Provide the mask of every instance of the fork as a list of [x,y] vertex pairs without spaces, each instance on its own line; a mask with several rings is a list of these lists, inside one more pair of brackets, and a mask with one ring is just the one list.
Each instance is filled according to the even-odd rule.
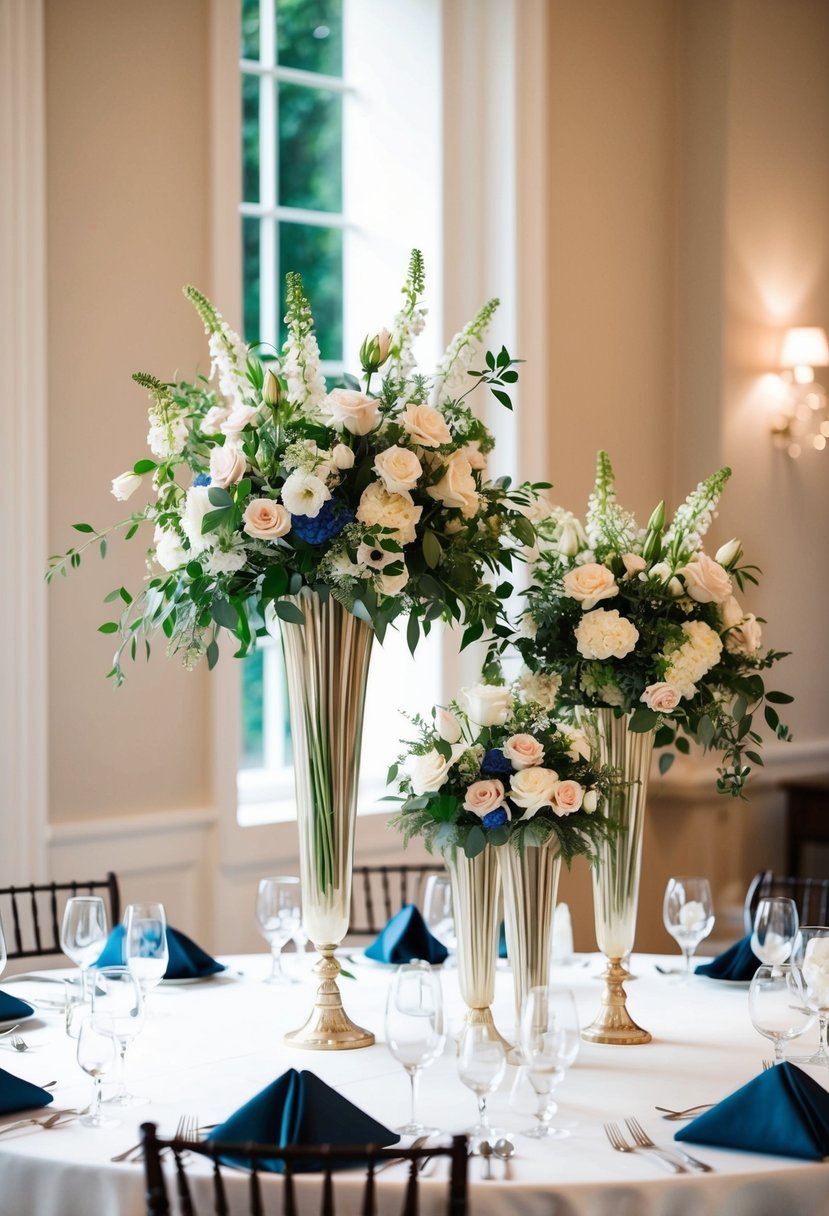
[[773,1069],[775,1065],[775,1061],[771,1059],[764,1059],[762,1062],[762,1068],[764,1072]]
[[[634,1153],[640,1150],[628,1144],[622,1135],[617,1123],[612,1122],[603,1124],[605,1133],[611,1145],[616,1151],[624,1153]],[[688,1173],[686,1167],[672,1158],[662,1154],[660,1150],[641,1150],[651,1152],[658,1161],[662,1164],[672,1173]]]
[[15,1025],[0,1032],[0,1038],[12,1034],[19,1029],[19,1024],[15,1024]]
[[652,1150],[659,1153],[668,1158],[690,1167],[697,1172],[713,1172],[713,1167],[701,1161],[680,1149],[664,1149],[656,1145],[646,1133],[637,1119],[629,1116],[625,1121],[628,1129],[634,1140],[636,1146],[644,1150]]
[[[198,1119],[193,1120],[190,1116],[183,1115],[179,1119],[174,1134],[173,1139],[186,1139],[194,1141],[198,1139]],[[141,1142],[111,1157],[109,1162],[114,1163],[127,1162],[132,1158],[140,1155],[143,1149]]]
[[710,1104],[702,1104],[680,1110],[675,1110],[671,1108],[664,1108],[660,1106],[655,1106],[654,1109],[660,1112],[665,1120],[670,1121],[680,1121],[694,1118],[700,1112],[713,1107],[714,1103]]
[[63,1109],[52,1112],[48,1117],[31,1117],[15,1121],[0,1128],[0,1135],[29,1126],[36,1126],[48,1130],[61,1125],[64,1120],[70,1121],[76,1117],[79,1113],[75,1108]]

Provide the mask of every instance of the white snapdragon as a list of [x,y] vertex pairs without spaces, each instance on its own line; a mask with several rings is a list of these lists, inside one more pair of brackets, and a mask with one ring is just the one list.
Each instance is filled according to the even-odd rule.
[[187,422],[182,418],[174,418],[166,419],[151,412],[150,417],[150,425],[147,437],[147,442],[153,454],[163,460],[180,454],[185,446],[188,434]]
[[310,331],[300,339],[289,338],[283,347],[284,355],[282,370],[287,386],[287,394],[289,402],[302,408],[305,413],[311,415],[318,414],[326,395],[326,384],[320,368],[320,351],[315,335]]
[[198,554],[213,546],[216,538],[214,533],[202,534],[202,526],[205,515],[213,509],[209,499],[209,489],[205,486],[192,486],[187,490],[184,510],[181,517],[181,526],[190,543],[191,552]]

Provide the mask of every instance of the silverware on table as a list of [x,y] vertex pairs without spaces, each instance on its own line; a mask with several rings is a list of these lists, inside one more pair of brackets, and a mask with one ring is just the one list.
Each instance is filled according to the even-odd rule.
[[613,1122],[603,1124],[605,1133],[613,1149],[623,1153],[634,1153],[643,1152],[649,1154],[672,1173],[679,1174],[688,1173],[687,1167],[673,1159],[656,1148],[650,1149],[634,1147],[627,1143],[617,1124]]
[[15,1033],[6,1041],[0,1043],[0,1046],[19,1052],[24,1052],[30,1049],[28,1043],[20,1035]]
[[668,1148],[657,1146],[644,1130],[642,1126],[635,1117],[630,1117],[625,1120],[628,1129],[634,1140],[636,1147],[661,1153],[665,1157],[672,1158],[698,1172],[713,1172],[713,1167],[690,1155],[682,1149],[672,1147]]
[[762,1062],[762,1067],[763,1071],[768,1071],[775,1067],[775,1060],[771,1059],[764,1059]]
[[29,1126],[34,1126],[48,1130],[65,1124],[74,1120],[81,1112],[74,1107],[52,1111],[48,1116],[28,1117],[0,1127],[0,1136],[13,1131],[20,1130]]
[[[375,1176],[380,1173],[389,1168],[400,1163],[405,1158],[393,1158],[385,1161],[377,1167],[374,1172]],[[430,1137],[427,1135],[421,1135],[413,1140],[408,1149],[415,1150],[424,1147]]]
[[[187,1140],[195,1143],[201,1139],[201,1131],[210,1129],[206,1127],[200,1127],[197,1116],[184,1115],[179,1118],[172,1139]],[[109,1158],[111,1163],[126,1163],[141,1157],[144,1145],[140,1142]]]
[[511,1180],[511,1171],[510,1162],[516,1151],[514,1143],[506,1137],[502,1137],[497,1140],[493,1147],[494,1155],[504,1163],[504,1180]]
[[716,1103],[702,1104],[681,1110],[674,1110],[670,1108],[664,1108],[656,1105],[654,1109],[661,1113],[663,1118],[667,1121],[679,1121],[695,1118],[697,1114],[704,1110],[711,1109]]
[[483,1180],[492,1180],[493,1176],[492,1172],[491,1159],[493,1155],[493,1148],[487,1140],[480,1140],[478,1147],[478,1153],[484,1161],[484,1165]]

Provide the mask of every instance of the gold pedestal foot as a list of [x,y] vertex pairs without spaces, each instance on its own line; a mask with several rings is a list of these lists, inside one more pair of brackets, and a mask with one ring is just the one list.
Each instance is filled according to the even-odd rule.
[[[500,1041],[506,1053],[512,1052],[513,1047],[500,1033],[495,1025],[490,1008],[468,1008],[464,1017],[464,1026],[481,1025],[489,1027],[491,1039]],[[461,1035],[459,1035],[458,1040],[459,1047]]]
[[619,959],[608,959],[608,966],[602,977],[606,982],[602,998],[602,1009],[593,1022],[581,1031],[581,1036],[585,1041],[604,1044],[623,1045],[645,1044],[652,1040],[651,1034],[637,1025],[627,1011],[624,981],[631,978]]
[[375,1041],[375,1034],[354,1024],[344,1011],[340,992],[336,981],[341,969],[339,961],[334,957],[335,944],[317,947],[322,956],[313,969],[321,980],[316,996],[315,1007],[306,1023],[301,1027],[285,1035],[285,1042],[296,1047],[313,1050],[344,1050],[361,1048],[373,1045]]

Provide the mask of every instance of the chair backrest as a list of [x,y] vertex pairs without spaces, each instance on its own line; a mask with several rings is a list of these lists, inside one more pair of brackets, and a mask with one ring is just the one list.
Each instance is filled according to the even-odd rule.
[[120,895],[116,875],[110,871],[105,878],[98,880],[56,882],[0,887],[0,923],[2,924],[9,960],[61,954],[60,931],[64,907],[70,897],[99,894],[109,903],[110,927],[117,925],[120,919]]
[[[365,1181],[360,1210],[363,1216],[375,1216],[377,1204],[375,1173],[383,1162],[399,1160],[409,1163],[408,1180],[404,1189],[400,1216],[418,1216],[418,1177],[422,1165],[431,1159],[443,1157],[450,1159],[450,1173],[447,1189],[446,1216],[468,1216],[467,1179],[467,1137],[453,1136],[451,1145],[403,1149],[393,1147],[332,1145],[283,1147],[250,1143],[237,1144],[157,1138],[155,1124],[145,1122],[141,1129],[145,1168],[147,1216],[169,1216],[171,1209],[161,1158],[165,1150],[174,1157],[179,1212],[184,1216],[228,1215],[230,1211],[221,1160],[230,1158],[249,1170],[248,1209],[250,1216],[262,1216],[264,1209],[260,1174],[274,1174],[262,1169],[262,1163],[277,1160],[282,1163],[281,1216],[299,1216],[293,1176],[302,1169],[321,1174],[320,1216],[336,1216],[337,1187],[332,1176],[346,1158],[350,1169],[360,1165],[365,1167]],[[202,1207],[196,1207],[187,1167],[190,1154],[197,1154],[213,1162],[212,1185],[202,1176],[201,1184],[213,1191]],[[311,1216],[303,1195],[303,1216]],[[268,1211],[276,1214],[277,1207],[270,1201]]]
[[428,876],[447,873],[442,863],[399,865],[363,865],[354,867],[353,874],[351,913],[349,927],[349,935],[376,935],[384,928],[389,919],[408,903],[414,903],[421,907]]
[[746,933],[752,932],[757,907],[761,899],[773,897],[787,897],[793,899],[797,906],[801,925],[829,925],[829,879],[801,878],[777,875],[769,870],[756,875],[749,887],[744,906],[744,919]]

